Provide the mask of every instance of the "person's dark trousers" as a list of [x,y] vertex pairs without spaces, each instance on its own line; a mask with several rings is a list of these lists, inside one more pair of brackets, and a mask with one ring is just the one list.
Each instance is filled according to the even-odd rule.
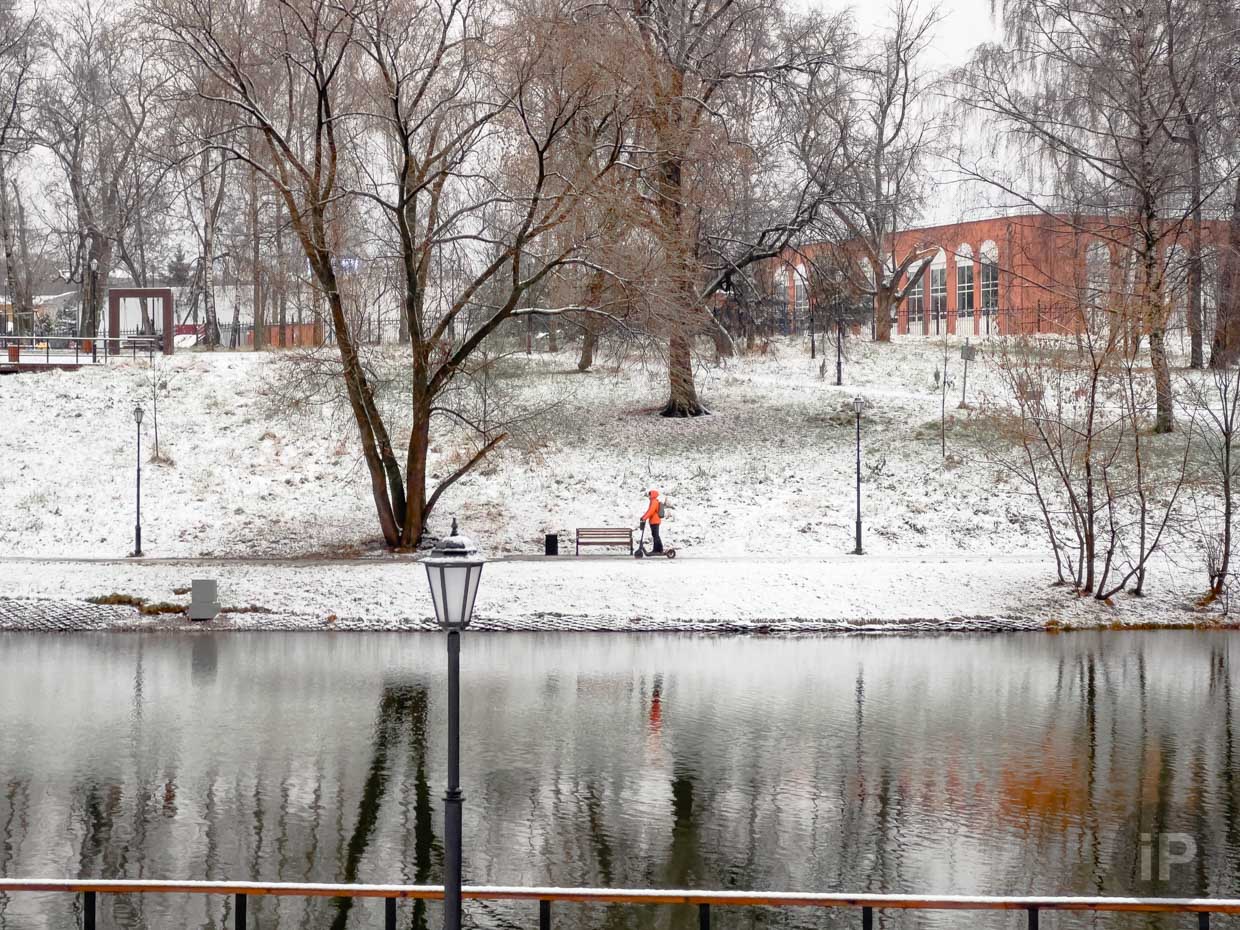
[[659,524],[650,524],[653,544],[652,552],[659,553],[663,552],[663,546],[661,540]]

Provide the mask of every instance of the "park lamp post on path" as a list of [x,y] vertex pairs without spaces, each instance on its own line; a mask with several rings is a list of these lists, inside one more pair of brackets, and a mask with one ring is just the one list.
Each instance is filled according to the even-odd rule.
[[853,404],[856,415],[856,512],[855,535],[855,548],[852,554],[863,555],[862,540],[861,497],[861,415],[866,405],[865,399],[858,395],[854,400]]
[[136,500],[135,523],[135,542],[133,556],[138,557],[143,556],[141,541],[141,424],[143,419],[144,409],[138,404],[133,411],[133,416],[136,426]]
[[437,621],[447,634],[448,674],[448,783],[445,795],[445,831],[444,930],[460,930],[462,903],[462,795],[459,785],[459,670],[460,636],[471,620],[484,560],[470,539],[458,534],[457,523],[454,518],[450,536],[438,543],[429,558],[424,560]]

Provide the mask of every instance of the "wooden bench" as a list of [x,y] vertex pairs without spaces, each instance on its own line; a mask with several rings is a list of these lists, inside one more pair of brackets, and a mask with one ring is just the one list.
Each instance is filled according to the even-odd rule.
[[633,554],[633,530],[629,528],[577,528],[576,533],[576,554],[580,555],[581,546],[627,547],[629,554]]
[[140,351],[148,354],[162,349],[162,338],[157,334],[136,334],[121,341],[121,352],[129,351],[135,354]]

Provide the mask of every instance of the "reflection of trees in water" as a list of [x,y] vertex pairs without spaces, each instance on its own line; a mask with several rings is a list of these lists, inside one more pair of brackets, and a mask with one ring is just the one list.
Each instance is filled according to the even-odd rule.
[[[5,809],[0,820],[0,875],[17,874],[12,865],[16,854],[16,845],[20,837],[24,837],[28,828],[28,822],[26,813],[29,809],[29,784],[24,780],[13,779],[6,783],[4,793]],[[11,896],[0,892],[0,930],[7,930],[8,926],[6,916],[11,900]]]
[[[671,672],[633,680],[593,700],[626,700],[615,747],[579,731],[539,734],[517,766],[477,772],[474,882],[494,881],[503,855],[529,859],[515,870],[551,884],[814,890],[1127,893],[1137,889],[1140,833],[1186,823],[1206,851],[1185,878],[1184,893],[1233,894],[1240,871],[1240,804],[1228,642],[1221,637],[1198,651],[1160,655],[1162,640],[1061,640],[991,709],[983,688],[956,672],[926,710],[884,664],[859,666],[826,706],[791,697],[755,712],[719,697],[720,715]],[[431,883],[439,878],[442,853],[435,836],[429,755],[430,697],[425,686],[405,680],[384,681],[358,716],[373,714],[373,730],[350,755],[332,740],[300,761],[260,747],[255,759],[213,758],[197,771],[150,755],[158,706],[137,673],[133,684],[132,725],[119,727],[118,774],[72,784],[68,792],[73,854],[64,871],[89,876]],[[46,833],[25,780],[0,781],[0,875],[47,872]],[[101,898],[100,927],[231,926],[232,901],[224,898]],[[250,925],[273,930],[382,926],[381,908],[334,901],[254,898]],[[556,926],[600,930],[694,930],[694,908],[587,907],[562,903],[554,908]],[[722,909],[713,914],[715,928],[856,928],[857,911]],[[878,912],[877,927],[1019,927],[1019,917]],[[533,906],[470,903],[466,922],[487,927],[534,926]],[[1184,927],[1186,917],[1073,917],[1044,921],[1051,928]],[[401,926],[429,930],[439,911],[420,902],[401,902]],[[0,930],[24,928],[34,907],[0,896]],[[550,705],[573,700],[572,691],[533,682],[531,694]],[[159,680],[152,646],[145,661],[151,683]],[[66,919],[73,904],[67,899],[50,903]],[[209,684],[204,656],[194,683]]]
[[[428,694],[423,686],[384,683],[370,760],[354,827],[345,846],[343,867],[339,880],[348,883],[359,882],[361,866],[375,831],[392,774],[389,758],[398,748],[403,734],[410,734],[409,758],[414,774],[414,883],[429,882],[432,871],[432,859],[443,857],[432,830],[429,782],[426,771],[426,754]],[[331,930],[345,930],[353,904],[352,899],[334,899],[336,911]],[[411,927],[426,930],[426,903],[418,900],[412,907]]]

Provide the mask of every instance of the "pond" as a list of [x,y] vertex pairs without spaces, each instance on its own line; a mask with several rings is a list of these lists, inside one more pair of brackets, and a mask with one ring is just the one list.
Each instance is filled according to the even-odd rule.
[[[607,634],[466,634],[462,651],[465,881],[490,884],[928,893],[1240,895],[1240,761],[1236,757],[1236,634],[1184,632],[938,637],[725,638]],[[314,634],[0,635],[0,876],[432,883],[441,879],[446,732],[444,643],[437,635]],[[101,897],[100,927],[231,927],[231,902],[220,897]],[[251,900],[251,928],[381,927],[381,902]],[[556,906],[556,928],[696,927],[692,909]],[[77,905],[71,895],[0,895],[0,929],[74,926]],[[859,912],[716,910],[715,926],[861,927]],[[1023,914],[878,913],[877,926],[1022,927]],[[1042,927],[1195,926],[1192,919],[1045,914]],[[468,903],[466,926],[536,927],[531,905]],[[439,906],[401,903],[401,927],[439,927]],[[1174,835],[1173,857],[1188,859],[1160,877],[1158,837]]]

